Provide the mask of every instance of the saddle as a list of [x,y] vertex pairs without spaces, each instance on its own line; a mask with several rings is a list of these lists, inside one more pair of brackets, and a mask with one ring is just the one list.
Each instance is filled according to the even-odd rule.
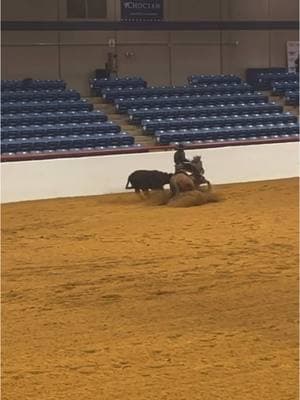
[[190,177],[192,175],[189,173],[184,169],[178,169],[176,170],[175,171],[174,175],[181,174],[183,174]]

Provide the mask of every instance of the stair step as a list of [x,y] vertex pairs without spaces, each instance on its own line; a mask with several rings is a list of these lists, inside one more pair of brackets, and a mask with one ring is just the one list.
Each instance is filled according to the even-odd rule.
[[94,109],[99,110],[103,112],[107,115],[108,119],[109,120],[121,126],[122,131],[126,132],[130,134],[135,137],[135,142],[144,146],[155,146],[154,138],[150,136],[143,135],[141,128],[137,126],[129,124],[127,115],[121,114],[116,113],[114,105],[109,103],[104,102],[102,98],[94,98],[92,97],[87,100],[94,104]]
[[285,98],[282,96],[275,96],[271,93],[273,92],[269,90],[270,91],[263,91],[262,93],[269,97],[269,101],[277,103],[279,105],[283,106],[283,111],[286,112],[290,112],[292,113],[299,118],[299,107],[297,106],[289,106],[285,105]]

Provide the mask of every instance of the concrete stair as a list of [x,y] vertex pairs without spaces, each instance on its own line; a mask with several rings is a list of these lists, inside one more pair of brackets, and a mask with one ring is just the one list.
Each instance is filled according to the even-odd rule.
[[284,97],[276,96],[272,95],[272,92],[270,91],[264,91],[263,93],[269,97],[269,101],[271,101],[283,106],[283,111],[286,112],[290,112],[292,113],[299,118],[299,107],[295,106],[289,106],[285,105],[285,99]]
[[143,145],[145,147],[151,147],[155,146],[154,139],[150,136],[143,135],[141,128],[134,125],[128,124],[128,118],[126,114],[118,114],[115,110],[114,106],[112,104],[104,102],[101,98],[97,97],[90,97],[85,99],[94,104],[94,109],[99,110],[103,112],[107,115],[109,120],[121,126],[122,131],[126,132],[135,137],[135,143]]

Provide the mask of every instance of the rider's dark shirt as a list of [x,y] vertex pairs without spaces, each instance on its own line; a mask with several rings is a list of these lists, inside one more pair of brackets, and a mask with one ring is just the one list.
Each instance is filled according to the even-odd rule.
[[174,155],[174,160],[175,164],[180,164],[185,162],[189,162],[190,161],[186,159],[184,150],[177,150]]

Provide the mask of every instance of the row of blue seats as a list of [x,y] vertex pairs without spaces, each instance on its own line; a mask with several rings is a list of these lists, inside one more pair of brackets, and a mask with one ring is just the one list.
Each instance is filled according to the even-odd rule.
[[77,111],[55,112],[36,113],[20,114],[4,114],[1,119],[2,126],[34,125],[55,124],[78,123],[91,122],[103,122],[107,121],[107,116],[102,112],[98,110],[94,111],[83,111],[75,112]]
[[13,152],[2,152],[1,157],[3,161],[8,161],[10,160],[15,161],[17,156],[19,161],[19,159],[24,159],[28,160],[27,156],[33,159],[37,159],[39,155],[46,159],[48,155],[54,155],[56,159],[62,155],[73,157],[75,153],[91,153],[88,155],[94,155],[100,152],[111,152],[123,154],[127,150],[139,150],[143,145],[134,143],[129,145],[117,145],[119,146],[111,145],[79,148],[73,147],[68,149],[64,149],[50,150],[52,149],[40,150],[19,151]]
[[285,93],[285,99],[286,97],[285,104],[288,105],[295,106],[299,106],[299,92],[298,90],[296,91],[289,91]]
[[241,78],[235,75],[231,74],[221,74],[217,75],[211,74],[202,74],[198,75],[192,75],[187,78],[189,84],[193,85],[202,84],[209,84],[218,83],[216,84],[225,83],[239,83],[241,82]]
[[283,124],[276,124],[258,125],[219,127],[197,129],[174,131],[159,131],[155,133],[156,143],[163,145],[175,142],[198,141],[215,141],[219,139],[241,139],[265,137],[271,136],[276,137],[280,136],[297,137],[299,136],[299,124],[295,123]]
[[66,87],[66,83],[62,80],[33,80],[30,82],[22,80],[1,80],[1,90],[14,90],[12,91],[21,90],[47,90],[59,89],[64,90]]
[[102,97],[108,101],[112,101],[118,98],[139,97],[146,97],[161,96],[166,95],[168,96],[177,95],[181,96],[186,95],[197,95],[213,94],[234,93],[238,93],[253,92],[254,90],[251,86],[246,83],[242,83],[238,84],[237,83],[229,84],[226,83],[222,84],[216,84],[196,86],[162,87],[134,88],[102,89]]
[[75,90],[29,90],[27,91],[2,91],[1,96],[1,103],[7,102],[41,101],[46,100],[52,101],[55,100],[75,100],[80,99],[80,93]]
[[237,115],[259,113],[271,113],[282,112],[283,107],[273,102],[269,103],[263,103],[259,104],[253,103],[228,104],[212,105],[205,105],[181,107],[147,108],[139,109],[137,110],[133,109],[128,110],[129,120],[131,123],[140,124],[142,120],[146,119],[186,117],[191,117],[210,116],[217,115],[215,116],[238,114]]
[[272,85],[272,94],[281,96],[285,94],[285,92],[290,91],[295,91],[299,90],[299,81],[293,81],[287,82],[283,81],[285,82],[273,82]]
[[146,120],[142,121],[143,130],[145,133],[152,134],[159,130],[181,129],[185,129],[209,127],[221,127],[230,125],[233,126],[239,125],[243,126],[252,124],[255,125],[271,123],[286,123],[297,122],[297,117],[290,113],[280,113],[270,114],[264,113],[266,114],[240,115],[203,117],[197,118],[183,118],[159,120]]
[[131,109],[141,109],[147,107],[151,108],[156,107],[192,106],[200,105],[202,104],[207,105],[211,105],[235,103],[242,103],[240,102],[249,103],[265,103],[268,101],[268,97],[259,93],[246,93],[238,94],[209,95],[177,96],[167,96],[143,98],[123,99],[119,99],[115,100],[115,105],[117,112],[124,113]]
[[102,97],[106,100],[112,102],[115,98],[119,98],[124,96],[121,96],[124,90],[125,95],[124,97],[131,97],[127,95],[130,93],[131,96],[134,97],[136,92],[141,92],[154,87],[149,87],[137,86],[135,87],[109,87],[101,89],[101,92],[97,91],[96,95]]
[[125,77],[121,78],[112,78],[92,79],[89,81],[91,89],[100,90],[104,88],[112,87],[146,87],[147,83],[143,78],[139,77]]
[[258,74],[256,80],[255,85],[256,89],[263,90],[270,90],[272,89],[272,85],[274,82],[278,82],[285,81],[285,82],[294,81],[298,80],[299,78],[297,73],[287,72],[271,72],[269,73],[262,73]]
[[55,112],[62,111],[89,111],[93,110],[93,105],[85,100],[82,99],[78,100],[66,100],[48,101],[20,102],[4,103],[1,108],[2,114],[31,113]]
[[1,141],[1,152],[3,153],[41,150],[55,150],[77,148],[90,148],[101,146],[113,146],[134,145],[134,137],[131,136],[124,132],[120,134],[92,135],[83,135],[79,136],[77,135],[52,137],[39,138],[41,137],[10,139],[5,139]]
[[287,68],[283,67],[269,67],[267,68],[247,68],[245,72],[246,72],[245,76],[248,83],[252,85],[258,90],[263,90],[263,88],[258,88],[258,79],[263,75],[261,74],[278,73],[284,73],[288,72]]
[[96,123],[73,123],[67,124],[47,125],[49,124],[38,126],[6,126],[2,127],[1,134],[2,138],[27,137],[52,136],[66,135],[79,134],[87,134],[114,133],[119,133],[121,130],[120,126],[112,122]]

